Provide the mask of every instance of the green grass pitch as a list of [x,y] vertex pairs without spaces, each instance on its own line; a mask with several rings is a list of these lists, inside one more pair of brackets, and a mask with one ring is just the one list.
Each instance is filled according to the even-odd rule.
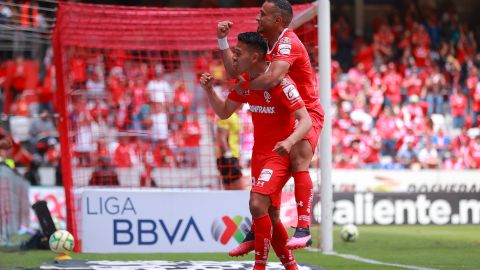
[[[360,236],[358,241],[351,243],[344,243],[339,236],[340,227],[335,227],[334,242],[334,248],[337,253],[350,254],[383,262],[407,265],[413,265],[437,269],[480,269],[480,226],[476,225],[450,226],[431,226],[409,225],[407,226],[359,226]],[[73,259],[104,260],[166,260],[170,261],[181,260],[206,260],[221,261],[232,260],[228,255],[219,253],[191,254],[72,254]],[[302,250],[294,252],[298,262],[316,265],[332,270],[371,269],[402,269],[383,265],[374,265],[345,259],[330,255],[326,255],[316,252]],[[0,268],[33,268],[38,267],[45,262],[52,261],[54,254],[49,251],[14,252],[7,248],[0,248]],[[253,254],[237,259],[242,261],[253,260]],[[269,260],[276,261],[273,251]],[[316,235],[319,229],[312,228],[312,232]]]

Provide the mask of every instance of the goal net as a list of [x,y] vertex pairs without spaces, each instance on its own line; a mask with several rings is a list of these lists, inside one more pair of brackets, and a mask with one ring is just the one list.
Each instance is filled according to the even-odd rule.
[[[236,44],[237,33],[256,30],[258,7],[252,8],[218,9],[127,7],[60,2],[53,39],[60,117],[59,125],[62,159],[62,172],[66,198],[68,230],[74,234],[79,248],[81,237],[78,216],[79,202],[82,188],[89,186],[102,186],[126,188],[227,189],[229,182],[220,175],[218,166],[217,121],[198,82],[199,76],[208,70],[215,78],[218,91],[226,92],[231,83],[224,70],[219,53],[216,37],[216,26],[218,21],[230,19],[235,25],[229,36],[230,45]],[[251,133],[248,112],[238,111],[240,122],[240,151],[239,164],[243,169],[245,178],[249,177],[249,152]],[[309,27],[301,27],[302,37],[312,38],[308,31],[317,32]],[[294,13],[301,13],[312,5],[295,5]]]

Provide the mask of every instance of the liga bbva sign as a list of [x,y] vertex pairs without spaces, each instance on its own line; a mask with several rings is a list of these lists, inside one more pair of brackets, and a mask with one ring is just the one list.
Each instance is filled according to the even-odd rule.
[[[250,191],[186,191],[170,192],[157,190],[91,189],[85,189],[82,194],[81,215],[82,219],[80,231],[82,242],[82,251],[94,253],[149,253],[172,252],[225,252],[235,247],[243,240],[246,230],[250,227],[251,221],[248,205]],[[334,193],[333,220],[335,224],[373,224],[386,225],[409,224],[480,224],[480,197],[478,193],[387,193]],[[287,192],[282,195],[281,220],[286,223],[296,224],[296,210],[293,192]],[[321,205],[318,193],[314,196],[313,223],[319,223]]]
[[250,228],[251,220],[248,206],[249,192],[222,191],[194,192],[165,192],[157,190],[149,190],[93,189],[84,191],[82,195],[82,251],[94,253],[149,253],[172,252],[225,252],[237,246],[244,238],[246,230]]

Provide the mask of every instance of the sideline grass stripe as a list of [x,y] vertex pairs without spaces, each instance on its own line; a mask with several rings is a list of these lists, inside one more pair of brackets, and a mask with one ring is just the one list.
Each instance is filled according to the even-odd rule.
[[[328,255],[340,257],[345,259],[352,260],[365,263],[395,267],[414,270],[438,270],[436,269],[413,265],[408,265],[393,263],[384,262],[373,260],[374,259],[363,258],[359,256],[350,254],[344,254],[333,252],[329,252],[331,253],[323,253],[324,255]],[[308,251],[315,252],[321,252],[321,250],[316,248],[307,248]]]
[[[143,261],[139,260],[131,261],[98,261],[76,260],[67,260],[65,261],[55,261],[51,264],[45,264],[41,266],[41,269],[73,270],[82,269],[103,269],[122,270],[145,269],[154,270],[152,269],[165,270],[181,269],[188,270],[248,270],[253,268],[253,261],[226,261],[222,262],[214,261]],[[269,262],[266,267],[270,270],[283,270],[284,268],[282,264],[277,262]],[[299,270],[324,270],[326,269],[311,265],[299,264]]]

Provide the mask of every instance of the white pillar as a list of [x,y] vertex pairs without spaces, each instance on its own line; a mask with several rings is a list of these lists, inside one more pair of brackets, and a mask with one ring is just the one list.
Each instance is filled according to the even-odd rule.
[[355,0],[354,8],[355,18],[355,34],[358,36],[363,36],[364,22],[364,0]]
[[330,0],[317,0],[318,41],[319,59],[319,79],[320,87],[319,87],[321,103],[325,111],[325,116],[322,134],[320,143],[321,153],[320,157],[321,161],[321,232],[322,236],[321,248],[323,253],[329,253],[333,251],[333,226],[332,213],[333,207],[332,192],[331,175],[332,157],[331,132],[332,126],[330,113],[331,93],[331,70],[330,17]]

